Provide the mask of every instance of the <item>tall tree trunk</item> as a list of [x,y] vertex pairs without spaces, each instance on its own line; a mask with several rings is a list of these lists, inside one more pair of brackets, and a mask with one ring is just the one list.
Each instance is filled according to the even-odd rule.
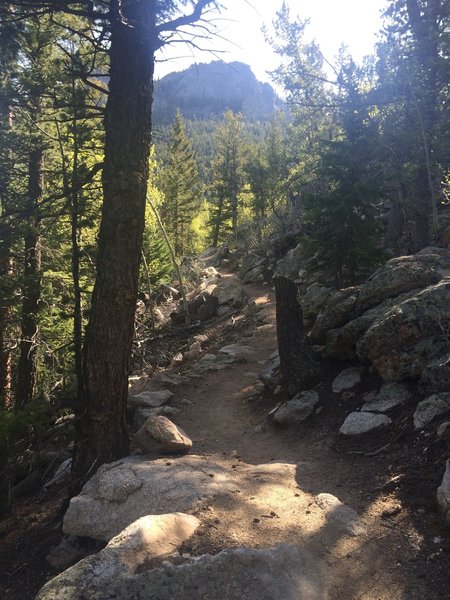
[[74,293],[73,324],[74,358],[77,387],[76,396],[78,403],[81,396],[82,384],[82,299],[80,279],[80,250],[78,241],[79,231],[79,194],[82,194],[78,190],[79,177],[78,170],[78,156],[79,152],[77,122],[76,117],[72,123],[73,135],[73,158],[71,184],[72,185],[71,202],[71,264]]
[[223,207],[224,203],[224,199],[222,195],[219,198],[219,203],[217,215],[213,227],[212,245],[215,249],[218,245],[219,237],[222,220]]
[[6,223],[4,229],[0,234],[0,408],[10,408],[11,402],[11,357],[7,339],[7,329],[8,325],[11,299],[10,280],[12,271],[11,258],[11,249],[12,237],[8,222]]
[[280,363],[280,368],[283,387],[292,393],[302,389],[319,375],[319,365],[315,360],[309,339],[305,332],[302,309],[299,301],[297,284],[285,277],[279,276],[274,278],[276,301],[277,334]]
[[122,5],[122,14],[113,15],[111,23],[110,86],[105,113],[105,154],[103,176],[103,189],[104,197],[98,245],[97,275],[93,293],[91,313],[85,336],[83,368],[83,385],[81,402],[77,408],[78,415],[75,450],[73,463],[74,491],[102,464],[116,460],[126,455],[129,449],[126,415],[131,348],[134,330],[134,318],[138,289],[138,277],[144,224],[151,138],[151,105],[153,92],[155,1],[143,0]]
[[43,147],[31,151],[29,163],[29,173],[28,194],[31,210],[31,215],[27,228],[27,232],[25,236],[24,263],[24,278],[22,308],[20,354],[18,366],[18,380],[16,394],[16,408],[21,408],[30,402],[35,394],[37,369],[38,343],[38,317],[41,292],[41,244],[39,206],[43,197],[44,179],[43,173],[44,163],[44,156]]
[[[3,163],[0,167],[0,213],[3,217],[2,227],[0,231],[0,408],[10,408],[11,402],[11,356],[7,339],[7,331],[11,302],[11,284],[12,268],[11,253],[13,238],[10,221],[4,214],[8,212],[10,201],[10,182],[12,167],[12,150],[6,150]],[[11,108],[6,98],[0,96],[0,125],[4,134],[8,134],[13,126],[13,117]],[[6,135],[3,141],[6,142]],[[6,10],[10,10],[9,5]]]

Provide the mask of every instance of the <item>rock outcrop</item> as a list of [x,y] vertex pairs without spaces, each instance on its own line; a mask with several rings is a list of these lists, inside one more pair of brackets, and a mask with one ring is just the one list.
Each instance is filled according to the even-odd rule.
[[197,600],[202,597],[211,600],[271,600],[278,598],[285,600],[327,600],[327,577],[324,563],[316,556],[297,546],[283,544],[274,548],[264,549],[241,548],[227,549],[214,556],[206,555],[194,561],[179,565],[165,563],[162,567],[144,571],[133,575],[125,572],[114,572],[112,577],[95,580],[89,572],[90,587],[86,587],[82,571],[75,576],[68,571],[45,586],[36,600],[81,600],[88,597],[97,600],[128,600],[136,598],[159,600]]
[[375,271],[361,287],[355,307],[356,314],[360,314],[387,299],[396,297],[405,292],[426,287],[439,282],[441,276],[438,270],[439,256],[434,254],[424,255],[417,255],[411,256],[403,256],[391,259],[381,267]]
[[450,280],[445,279],[441,282],[426,288],[411,298],[394,306],[372,324],[357,345],[357,355],[364,361],[372,363],[384,381],[400,381],[407,378],[419,378],[426,366],[442,354],[448,347],[447,332],[450,325]]
[[125,457],[114,463],[102,466],[92,478],[88,481],[79,495],[72,498],[63,522],[63,530],[65,534],[85,537],[108,541],[137,519],[148,514],[160,514],[174,512],[191,512],[202,498],[211,498],[218,494],[233,492],[239,489],[229,472],[216,463],[197,456],[185,456],[168,463],[167,459],[148,460],[144,457]]
[[[39,593],[36,600],[82,600],[86,598],[112,598],[111,584],[119,579],[132,580],[137,571],[156,559],[169,556],[185,541],[191,537],[201,523],[195,516],[179,513],[150,516],[144,516],[133,523],[111,540],[103,550],[97,554],[89,556],[47,583]],[[131,596],[120,596],[124,600]]]

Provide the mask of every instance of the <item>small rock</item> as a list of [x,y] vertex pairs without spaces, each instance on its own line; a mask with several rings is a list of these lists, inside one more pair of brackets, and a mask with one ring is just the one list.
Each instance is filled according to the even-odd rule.
[[194,349],[186,351],[184,354],[184,358],[188,360],[194,360],[198,359],[201,355],[201,351],[195,348]]
[[200,354],[202,350],[200,341],[195,340],[189,347],[189,351],[198,351]]
[[356,385],[361,382],[362,369],[355,367],[351,367],[341,372],[334,380],[332,384],[332,389],[334,393],[339,393],[344,390],[347,390],[352,388]]
[[66,569],[74,564],[85,556],[85,551],[80,547],[76,537],[70,536],[63,536],[63,537],[59,544],[52,548],[46,557],[46,561],[56,570],[61,571]]
[[235,358],[242,358],[246,359],[248,356],[254,352],[253,348],[243,345],[235,344],[231,344],[220,348],[219,353],[226,354]]
[[279,357],[272,359],[266,363],[264,367],[259,374],[260,380],[271,390],[275,389],[279,383],[279,375],[280,361]]
[[262,332],[267,332],[272,330],[275,329],[275,325],[271,323],[266,323],[268,324],[261,325],[257,327],[257,331]]
[[132,407],[139,407],[137,406],[150,407],[155,408],[160,406],[165,403],[173,397],[173,393],[168,390],[161,390],[157,391],[146,391],[136,395],[130,396],[128,400],[128,404]]
[[284,425],[291,424],[296,424],[301,422],[308,418],[314,411],[319,401],[319,394],[315,391],[311,390],[300,393],[284,404],[276,411],[273,418],[277,422]]
[[392,420],[388,417],[386,415],[367,412],[351,412],[345,420],[339,431],[340,434],[348,436],[355,436],[367,433],[387,426],[391,424]]
[[175,424],[165,417],[161,416],[150,417],[144,424],[134,437],[134,441],[144,453],[184,454],[192,448],[192,441],[182,429],[177,427]]
[[185,406],[192,406],[194,402],[188,399],[184,398],[179,401],[179,403],[180,405]]
[[148,418],[152,417],[161,416],[172,417],[180,413],[180,409],[169,406],[161,406],[154,408],[148,408],[138,407],[135,412],[134,417],[133,423],[135,430],[139,430],[144,424]]
[[208,266],[210,267],[206,267],[200,271],[200,276],[203,277],[216,277],[220,278],[221,276],[214,266]]
[[450,459],[448,459],[446,463],[446,468],[441,486],[437,489],[437,500],[439,508],[443,515],[447,525],[450,525]]
[[70,480],[71,472],[72,459],[68,458],[60,464],[53,476],[49,481],[44,484],[44,490],[47,490],[54,486]]
[[181,352],[178,352],[178,353],[174,355],[171,361],[171,366],[174,367],[181,365],[183,362],[183,356]]
[[442,440],[450,442],[450,422],[443,422],[445,423],[441,423],[437,430],[437,437]]
[[359,515],[351,508],[343,503],[336,497],[328,493],[321,493],[315,497],[315,503],[324,511],[327,521],[331,524],[347,534],[353,536],[358,536],[364,534],[366,531],[363,525],[361,524]]
[[207,335],[201,334],[194,336],[194,340],[200,343],[201,344],[208,342],[209,339]]
[[379,392],[375,397],[365,402],[360,411],[382,413],[386,412],[407,401],[411,398],[411,394],[404,384],[393,382],[395,383],[387,383],[382,386]]
[[185,377],[176,373],[166,370],[167,371],[162,371],[156,374],[152,379],[156,384],[160,383],[168,386],[168,387],[172,386],[176,387],[185,383],[186,381]]
[[450,411],[450,393],[441,393],[439,394],[435,394],[427,398],[419,403],[414,414],[414,426],[416,430],[421,429],[433,421],[433,419]]

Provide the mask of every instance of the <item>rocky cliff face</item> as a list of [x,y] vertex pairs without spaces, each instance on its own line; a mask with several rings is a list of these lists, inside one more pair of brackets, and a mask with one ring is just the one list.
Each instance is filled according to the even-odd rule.
[[163,125],[171,122],[179,109],[185,119],[205,120],[221,118],[225,111],[230,110],[236,113],[241,113],[249,120],[258,121],[270,119],[275,111],[282,108],[283,104],[269,84],[258,81],[248,65],[238,62],[225,63],[220,61],[216,61],[211,63],[194,65],[183,71],[171,73],[156,82],[153,109],[154,121],[156,125]]

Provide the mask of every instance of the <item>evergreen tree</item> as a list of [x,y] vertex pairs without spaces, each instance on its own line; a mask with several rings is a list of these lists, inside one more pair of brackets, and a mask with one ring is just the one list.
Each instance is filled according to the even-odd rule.
[[161,171],[159,182],[165,198],[161,211],[163,220],[173,241],[175,252],[180,255],[191,249],[191,242],[190,229],[193,218],[200,208],[202,190],[196,160],[191,142],[186,134],[184,121],[179,111],[177,113],[170,134],[166,163]]
[[217,156],[212,165],[212,179],[210,192],[211,198],[211,217],[210,224],[212,228],[212,239],[213,247],[217,245],[222,236],[230,231],[236,234],[238,223],[240,197],[245,181],[244,160],[245,144],[243,135],[242,116],[236,115],[231,111],[224,113],[224,121],[218,129],[216,136],[216,148]]
[[0,160],[0,408],[11,406],[11,354],[8,336],[13,289],[12,272],[13,222],[12,214],[13,208],[13,156],[12,137],[13,115],[12,111],[13,95],[13,81],[18,58],[20,27],[11,21],[12,7],[7,3],[0,7]]
[[449,147],[449,120],[445,97],[449,79],[448,30],[449,9],[446,0],[392,0],[385,13],[385,26],[382,39],[378,47],[379,101],[383,119],[383,142],[388,151],[387,159],[391,167],[390,174],[394,184],[395,196],[392,201],[393,206],[400,204],[407,218],[407,231],[409,238],[409,249],[414,252],[429,244],[432,234],[437,232],[440,183],[448,165]]
[[336,139],[323,145],[322,163],[319,172],[325,191],[321,194],[306,196],[306,219],[309,226],[309,238],[307,242],[314,257],[310,268],[318,268],[335,275],[335,284],[339,287],[347,283],[355,283],[359,276],[380,262],[383,255],[380,249],[380,232],[376,218],[377,214],[376,205],[380,199],[382,191],[381,171],[376,157],[377,124],[370,115],[365,96],[360,89],[364,81],[362,69],[358,69],[350,57],[342,63],[340,77],[341,93],[339,97],[339,121],[341,125],[341,135]]

